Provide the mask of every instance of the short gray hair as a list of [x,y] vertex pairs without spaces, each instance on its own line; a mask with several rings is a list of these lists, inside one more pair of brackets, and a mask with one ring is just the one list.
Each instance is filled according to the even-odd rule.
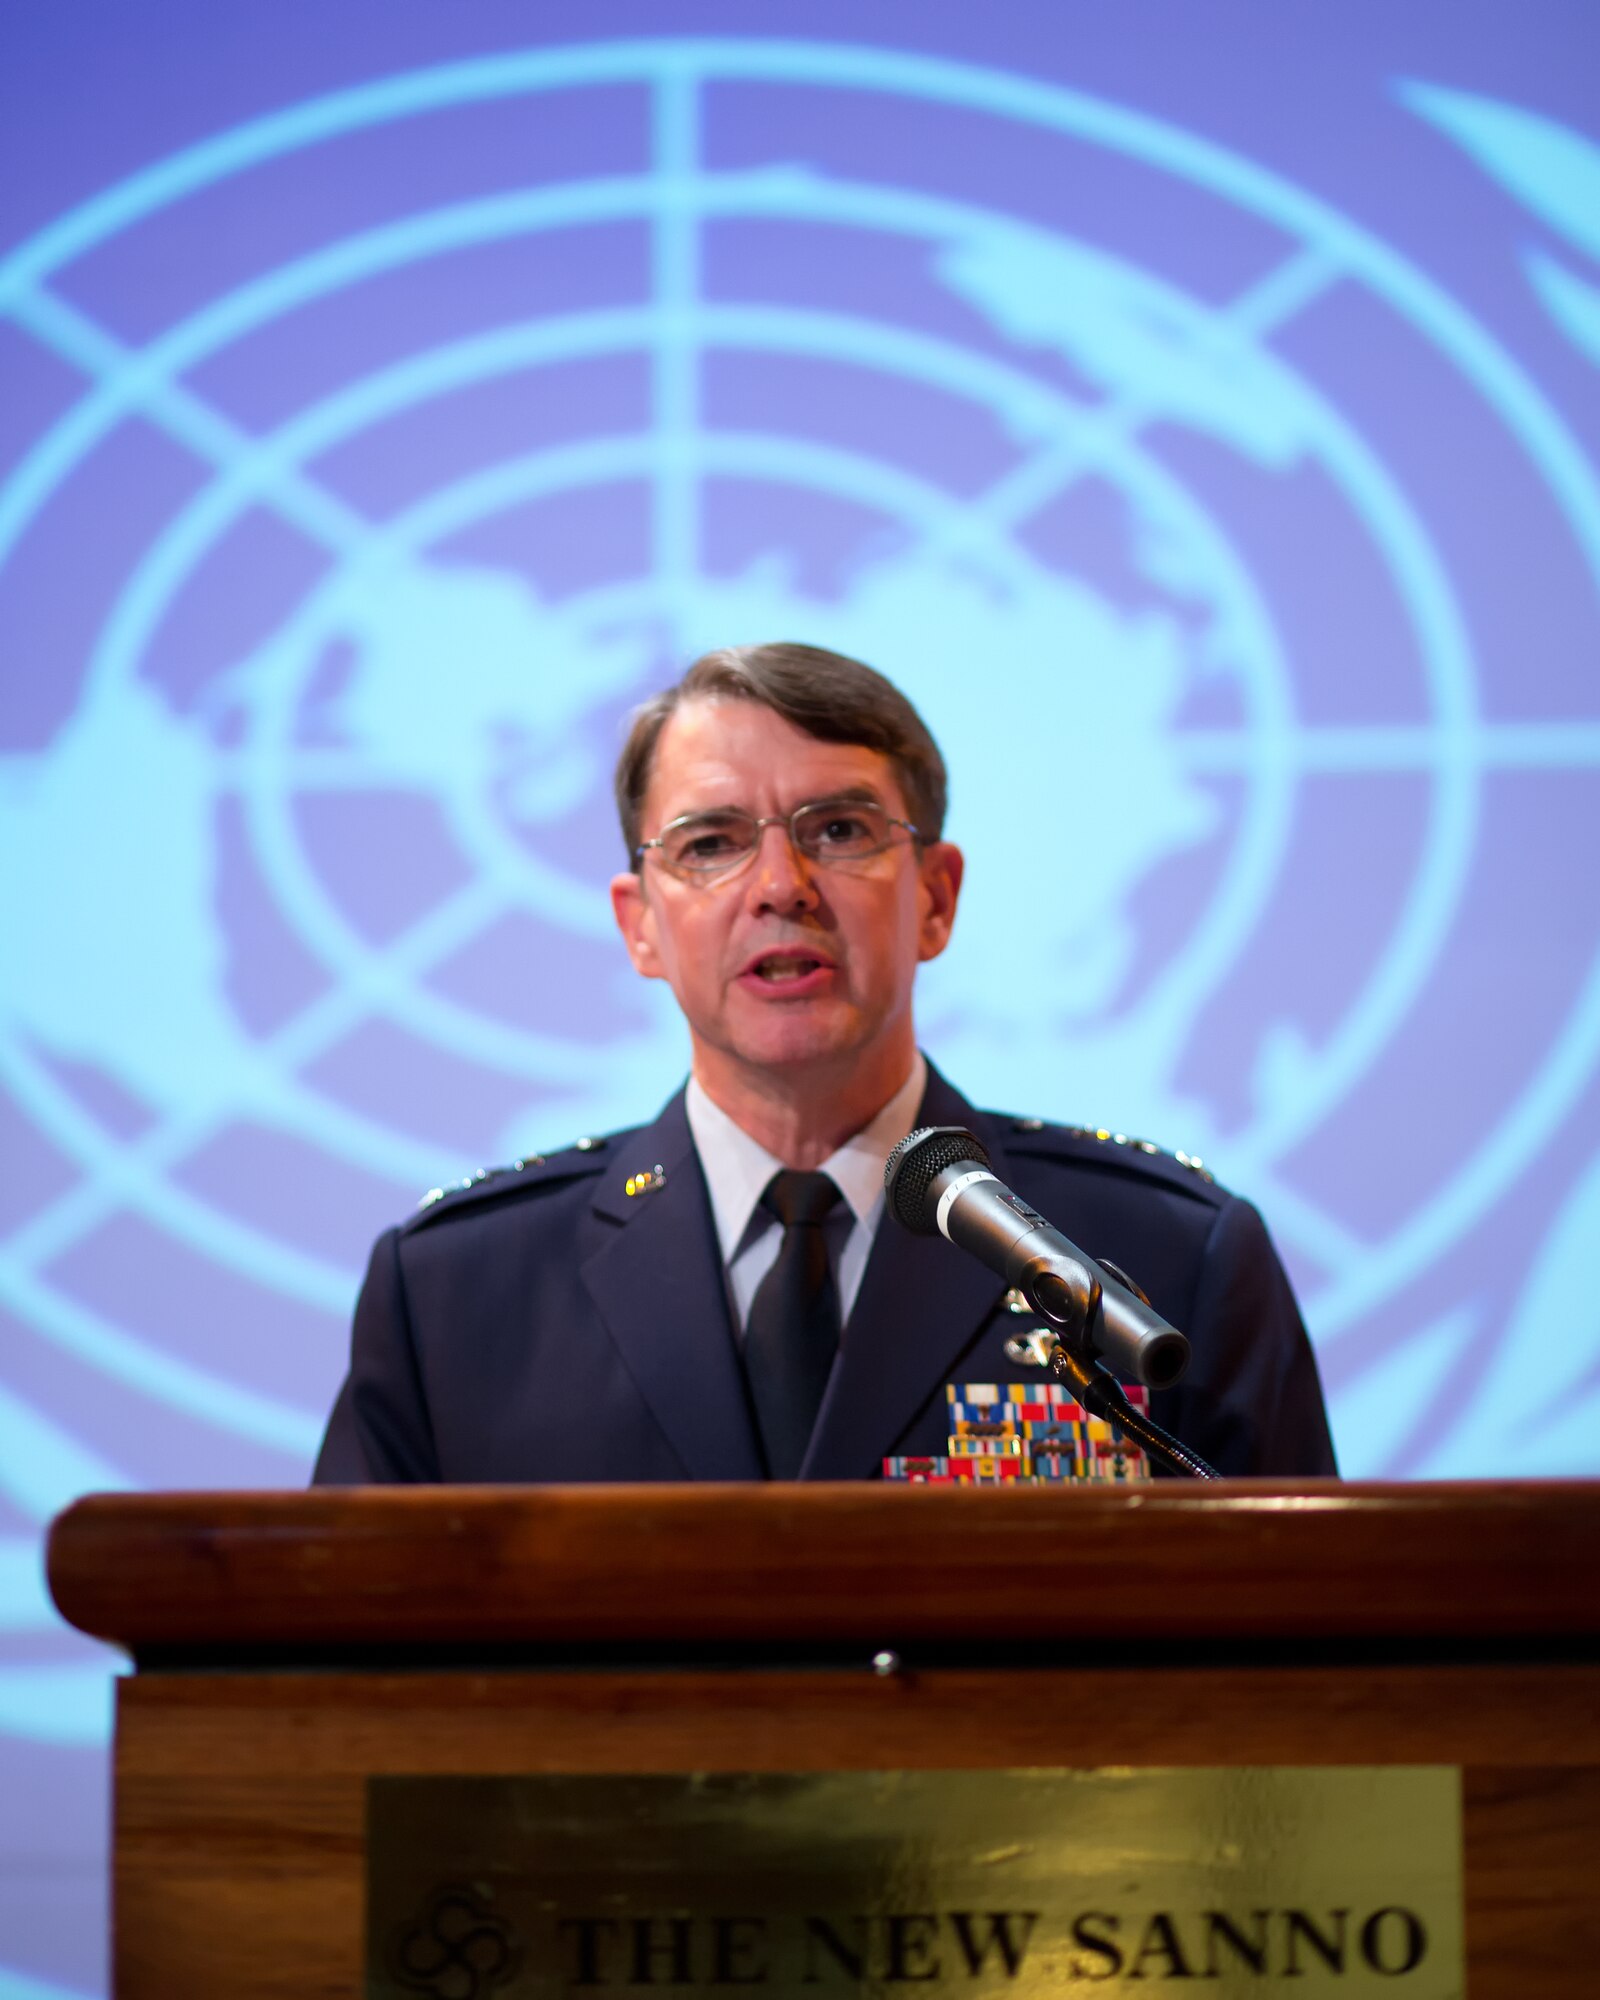
[[884,675],[848,656],[795,641],[718,648],[699,657],[677,682],[636,711],[614,775],[615,798],[629,860],[635,862],[640,840],[643,808],[661,730],[683,702],[698,698],[741,699],[769,708],[805,734],[822,741],[862,746],[882,753],[890,760],[921,841],[941,839],[947,804],[947,775],[941,752],[912,704]]

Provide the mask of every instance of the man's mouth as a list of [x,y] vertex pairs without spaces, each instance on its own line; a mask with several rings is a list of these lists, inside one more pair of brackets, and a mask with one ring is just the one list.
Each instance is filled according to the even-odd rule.
[[832,970],[832,961],[817,953],[801,949],[768,951],[751,961],[746,968],[746,976],[755,978],[762,984],[775,987],[800,984],[819,972]]

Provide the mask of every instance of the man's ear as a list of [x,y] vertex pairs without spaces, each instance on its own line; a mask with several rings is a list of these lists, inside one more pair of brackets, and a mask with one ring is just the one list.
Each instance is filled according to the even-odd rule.
[[635,971],[648,978],[661,978],[665,976],[655,942],[655,915],[646,895],[642,877],[638,872],[630,871],[614,876],[610,884],[610,894],[614,918]]
[[920,858],[920,886],[919,963],[938,957],[948,945],[953,926],[964,872],[964,855],[952,842],[939,841],[925,847]]

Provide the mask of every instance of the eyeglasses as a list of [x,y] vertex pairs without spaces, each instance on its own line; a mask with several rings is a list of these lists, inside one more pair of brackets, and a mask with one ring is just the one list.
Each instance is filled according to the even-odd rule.
[[871,800],[825,800],[801,805],[792,814],[758,817],[735,807],[681,816],[635,850],[635,860],[640,862],[647,851],[657,850],[663,866],[679,877],[701,880],[729,874],[749,861],[757,850],[763,830],[770,825],[785,825],[795,850],[808,860],[831,866],[869,859],[889,848],[896,828],[902,828],[917,841],[918,829]]

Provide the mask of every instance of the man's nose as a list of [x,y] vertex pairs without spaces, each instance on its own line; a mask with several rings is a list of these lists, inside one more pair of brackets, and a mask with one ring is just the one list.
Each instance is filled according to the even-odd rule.
[[814,866],[795,846],[790,827],[786,822],[775,821],[760,828],[755,859],[751,865],[748,892],[755,907],[788,910],[815,907],[818,898],[812,871]]

